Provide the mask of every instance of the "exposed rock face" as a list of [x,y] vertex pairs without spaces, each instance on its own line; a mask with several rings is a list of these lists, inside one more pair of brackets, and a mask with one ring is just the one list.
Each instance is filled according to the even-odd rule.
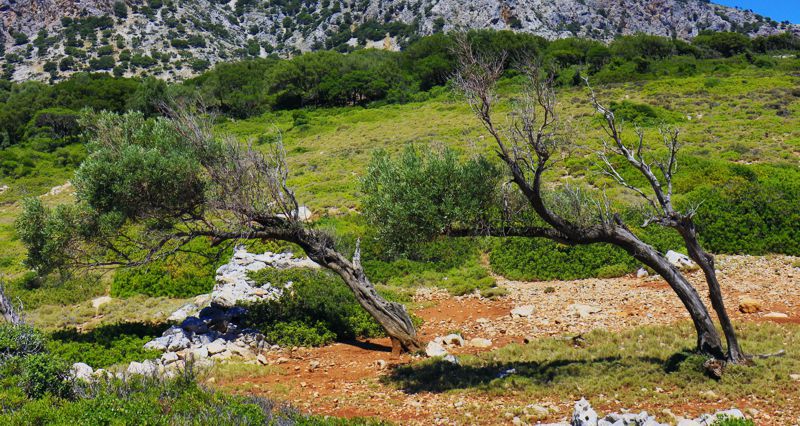
[[[162,335],[145,344],[145,348],[165,352],[156,362],[157,369],[180,367],[189,359],[202,363],[233,358],[256,361],[263,350],[271,347],[257,330],[240,328],[240,320],[246,313],[245,309],[236,305],[242,302],[256,302],[276,299],[291,288],[291,282],[268,284],[259,287],[246,275],[250,272],[270,268],[283,269],[300,267],[305,268],[316,268],[320,266],[306,258],[294,258],[291,253],[272,253],[254,254],[241,247],[237,247],[229,263],[220,267],[217,272],[217,283],[211,295],[197,296],[192,303],[188,303],[171,314],[169,320],[181,323],[167,329]],[[150,366],[137,365],[129,367],[137,372],[143,369],[150,370]]]
[[275,299],[281,297],[284,291],[290,288],[292,283],[269,283],[259,287],[246,274],[268,268],[282,269],[293,268],[319,268],[319,265],[307,258],[294,258],[291,253],[275,253],[253,254],[240,247],[235,252],[230,262],[217,269],[216,283],[211,295],[211,303],[223,307],[231,307],[240,302],[255,302]]
[[[18,55],[14,78],[20,80],[31,78],[45,79],[49,76],[42,68],[47,61],[57,62],[66,56],[67,32],[61,18],[113,17],[109,25],[95,29],[96,43],[79,40],[77,47],[86,52],[87,58],[77,60],[84,63],[97,56],[99,48],[104,45],[102,31],[111,29],[110,43],[116,56],[123,50],[161,58],[161,64],[124,71],[128,75],[146,73],[167,79],[181,79],[196,73],[192,61],[206,61],[210,64],[245,56],[265,56],[274,52],[285,54],[323,47],[344,30],[369,21],[409,24],[408,35],[419,34],[423,35],[462,28],[509,29],[537,34],[552,39],[576,35],[608,41],[618,34],[647,33],[689,39],[703,29],[720,30],[741,30],[753,35],[798,30],[797,26],[780,24],[747,11],[711,4],[701,0],[557,0],[430,0],[410,1],[388,0],[305,2],[308,6],[299,8],[266,2],[195,0],[165,1],[162,7],[151,9],[145,0],[127,0],[127,16],[114,16],[114,0],[0,0],[0,43],[7,53]],[[373,40],[350,39],[347,43],[394,50],[399,48],[398,36],[380,36]],[[33,42],[43,28],[52,42],[45,50],[35,46]],[[28,41],[14,36],[24,34]],[[170,40],[182,40],[181,45]]]

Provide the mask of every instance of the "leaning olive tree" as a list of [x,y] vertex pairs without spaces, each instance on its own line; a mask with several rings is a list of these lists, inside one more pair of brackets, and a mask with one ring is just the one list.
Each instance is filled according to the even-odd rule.
[[[486,203],[487,197],[482,192],[478,206],[485,211],[497,211],[492,220],[476,222],[473,217],[454,214],[440,219],[436,229],[418,228],[420,238],[429,238],[434,235],[545,238],[569,245],[605,243],[619,247],[663,277],[680,299],[692,319],[697,335],[697,350],[716,359],[732,363],[746,362],[723,302],[721,289],[715,274],[714,258],[701,247],[693,219],[695,211],[681,211],[673,205],[673,177],[677,170],[679,134],[676,130],[662,129],[658,143],[663,143],[667,153],[665,158],[660,158],[651,148],[643,131],[625,132],[611,109],[602,105],[591,90],[589,101],[600,117],[605,136],[598,163],[605,174],[644,200],[647,219],[644,226],[655,224],[676,230],[682,237],[690,257],[699,265],[706,277],[712,305],[718,316],[727,341],[727,354],[709,311],[695,288],[681,271],[656,249],[639,238],[615,211],[604,193],[593,194],[566,184],[546,183],[546,177],[562,155],[575,151],[584,146],[559,118],[552,74],[543,72],[539,66],[521,65],[518,70],[528,82],[503,123],[497,122],[495,86],[504,73],[504,57],[487,57],[475,52],[467,42],[458,45],[460,65],[453,81],[485,129],[507,174],[500,173],[488,181],[496,182],[497,193],[494,206]],[[406,192],[405,168],[394,170],[379,158],[374,163],[366,182],[368,187],[392,193]],[[368,215],[377,226],[389,226],[393,223],[420,222],[421,218],[409,214],[402,218],[409,210],[405,207],[389,209],[367,202]],[[413,205],[437,204],[441,197],[436,188],[426,184]],[[643,176],[649,187],[640,188],[628,182],[619,170],[624,163]],[[468,206],[473,197],[469,188],[462,192],[461,203]],[[382,198],[403,199],[395,195]],[[453,181],[453,188],[461,183]]]
[[[577,222],[549,207],[544,196],[543,182],[546,172],[550,170],[557,155],[578,145],[571,133],[563,130],[560,125],[552,74],[543,73],[541,67],[525,64],[519,69],[528,79],[523,99],[512,111],[508,125],[504,127],[496,125],[493,107],[496,97],[493,89],[504,71],[501,60],[488,60],[472,50],[468,44],[461,43],[460,67],[454,81],[495,143],[498,156],[506,166],[514,183],[537,216],[545,222],[546,226],[507,230],[503,234],[517,234],[530,237],[543,237],[573,245],[580,244],[609,243],[621,248],[662,276],[675,292],[692,318],[697,334],[697,348],[702,352],[731,363],[741,363],[747,360],[741,350],[734,330],[725,308],[719,283],[716,277],[713,257],[701,247],[693,220],[694,211],[680,212],[672,203],[672,180],[677,168],[677,155],[680,145],[677,131],[663,128],[660,135],[667,150],[666,158],[660,158],[648,149],[643,131],[636,129],[632,144],[627,140],[613,111],[600,103],[591,88],[590,103],[602,117],[605,134],[603,149],[599,154],[605,172],[623,186],[645,199],[649,217],[645,224],[654,223],[675,229],[682,237],[691,258],[699,264],[705,275],[712,305],[721,323],[727,342],[727,355],[723,350],[721,340],[709,312],[696,290],[676,266],[671,264],[664,255],[638,237],[610,207],[608,202],[597,203],[595,223]],[[627,163],[644,176],[650,188],[639,188],[626,181],[611,158]]]
[[295,243],[314,261],[338,274],[353,292],[360,305],[379,322],[391,339],[395,351],[420,349],[421,345],[409,315],[403,305],[385,300],[378,294],[361,267],[358,246],[351,260],[338,251],[330,235],[303,222],[298,216],[298,201],[287,183],[288,170],[280,142],[267,154],[232,139],[215,137],[208,121],[184,108],[170,112],[169,118],[148,119],[137,113],[122,115],[103,113],[89,119],[86,124],[90,134],[89,155],[76,172],[73,181],[77,200],[75,204],[48,209],[37,199],[28,200],[17,224],[18,233],[27,246],[29,266],[44,271],[60,268],[140,265],[184,250],[191,241],[200,238],[210,239],[214,246],[243,239],[272,239]]

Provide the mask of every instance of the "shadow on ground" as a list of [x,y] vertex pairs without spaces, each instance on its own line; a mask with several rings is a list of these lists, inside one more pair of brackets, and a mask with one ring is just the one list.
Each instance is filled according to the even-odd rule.
[[531,361],[509,362],[499,362],[485,361],[471,362],[466,365],[458,365],[442,360],[432,360],[419,363],[397,366],[383,379],[384,383],[393,384],[408,393],[430,392],[437,393],[453,390],[474,388],[487,390],[502,387],[509,382],[535,386],[547,386],[577,380],[592,380],[593,376],[597,377],[606,376],[612,377],[646,371],[650,374],[673,374],[686,367],[692,370],[697,368],[697,360],[702,358],[689,351],[681,351],[666,358],[646,357],[625,357],[615,356],[586,359],[558,359],[542,362]]

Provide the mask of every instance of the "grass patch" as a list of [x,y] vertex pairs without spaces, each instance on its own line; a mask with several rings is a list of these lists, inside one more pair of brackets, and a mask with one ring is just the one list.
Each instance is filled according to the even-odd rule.
[[720,381],[706,376],[702,365],[706,358],[693,353],[694,336],[691,324],[683,323],[673,326],[647,326],[616,333],[599,330],[584,335],[585,344],[579,347],[568,338],[543,338],[526,345],[513,344],[485,354],[461,357],[461,366],[434,359],[399,367],[383,379],[409,393],[428,392],[477,392],[495,395],[517,394],[528,400],[551,398],[574,400],[584,397],[599,404],[608,403],[630,407],[648,405],[659,407],[687,404],[702,398],[720,399],[733,401],[747,397],[763,398],[778,406],[798,397],[800,391],[788,376],[800,370],[800,327],[795,325],[779,325],[768,323],[743,323],[739,331],[744,348],[751,353],[772,353],[784,349],[787,356],[758,360],[750,367],[730,366]]

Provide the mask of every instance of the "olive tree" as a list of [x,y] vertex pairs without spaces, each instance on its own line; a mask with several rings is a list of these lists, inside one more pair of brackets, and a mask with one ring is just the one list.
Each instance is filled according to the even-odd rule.
[[[524,88],[505,120],[499,122],[495,110],[497,99],[495,88],[504,71],[505,57],[480,55],[466,41],[458,44],[459,69],[453,79],[454,86],[461,92],[487,133],[506,172],[485,180],[498,183],[493,207],[486,205],[487,196],[480,194],[483,210],[497,212],[489,222],[477,223],[469,216],[452,215],[438,227],[438,233],[453,236],[481,236],[545,238],[569,245],[605,243],[618,247],[663,277],[680,299],[692,319],[697,335],[697,350],[716,359],[732,363],[746,362],[723,302],[721,289],[715,274],[714,259],[699,243],[697,230],[693,222],[695,210],[681,211],[674,206],[672,181],[677,169],[677,156],[680,146],[678,130],[662,129],[658,143],[663,145],[666,156],[661,159],[643,131],[624,132],[612,110],[602,104],[590,89],[589,102],[598,113],[605,135],[601,149],[597,154],[599,168],[625,189],[643,199],[647,225],[660,225],[676,230],[683,240],[690,257],[699,265],[705,275],[713,308],[716,312],[727,340],[727,354],[710,314],[699,294],[680,269],[668,261],[665,256],[634,233],[624,221],[604,192],[596,193],[562,182],[545,182],[560,158],[590,145],[578,139],[560,118],[552,73],[545,73],[539,66],[522,64],[518,71],[527,78]],[[385,175],[371,180],[398,181],[398,185],[383,185],[384,190],[393,193],[407,192],[408,180],[403,178],[403,172],[393,173],[391,167],[373,167],[370,172]],[[408,223],[422,223],[419,217],[407,215],[405,221],[396,217],[389,221],[373,220],[379,227],[403,222],[406,229],[418,231],[419,238],[431,238],[435,233],[422,226],[415,228]],[[640,188],[628,182],[620,171],[623,164],[640,174],[648,186]],[[423,185],[422,196],[412,202],[416,204],[436,204],[441,197]],[[461,204],[473,196],[468,186],[461,194]],[[366,209],[381,212],[373,204],[367,203]],[[454,187],[462,183],[452,181]],[[395,213],[405,211],[397,207]]]
[[214,135],[208,122],[186,108],[170,111],[169,118],[146,119],[140,112],[121,115],[103,113],[89,119],[85,124],[90,133],[89,155],[76,172],[73,180],[77,201],[74,205],[45,208],[38,199],[29,200],[17,224],[18,233],[29,250],[28,264],[42,272],[56,268],[123,266],[141,265],[187,249],[188,243],[199,238],[209,239],[215,247],[244,239],[274,239],[298,244],[312,260],[338,274],[352,291],[362,307],[378,321],[390,337],[395,351],[420,349],[421,345],[404,305],[383,300],[362,269],[358,246],[351,260],[337,250],[332,236],[302,221],[299,215],[298,201],[287,183],[288,170],[281,144],[276,143],[270,153],[264,153],[247,144]]
[[[709,312],[696,290],[679,269],[668,261],[664,255],[642,240],[625,224],[620,215],[612,211],[608,202],[598,202],[594,223],[574,221],[547,205],[543,184],[546,173],[550,170],[559,153],[575,148],[580,143],[574,140],[574,133],[562,130],[552,76],[537,66],[524,63],[519,69],[528,79],[522,99],[513,110],[507,126],[503,127],[496,123],[494,105],[496,99],[494,88],[504,71],[498,59],[488,59],[473,51],[467,43],[460,43],[460,67],[454,81],[494,142],[499,159],[505,164],[513,182],[539,218],[545,222],[545,226],[505,231],[531,237],[543,237],[573,245],[580,244],[609,243],[621,248],[663,277],[679,297],[692,319],[697,333],[697,348],[704,353],[731,363],[747,362],[739,346],[736,334],[725,308],[719,283],[715,275],[714,258],[701,247],[693,220],[695,211],[680,211],[674,207],[672,179],[677,170],[677,155],[680,147],[678,130],[662,129],[661,140],[667,151],[666,158],[659,158],[645,141],[645,133],[637,128],[631,140],[624,132],[612,110],[601,103],[590,88],[590,103],[602,118],[604,132],[603,149],[599,154],[605,172],[621,185],[646,200],[649,217],[645,224],[654,223],[674,229],[681,235],[690,257],[698,264],[705,274],[713,307],[721,323],[727,342],[727,355],[723,350],[721,340]],[[645,178],[649,187],[640,189],[626,181],[611,158],[627,163]],[[577,209],[584,209],[578,199]]]

